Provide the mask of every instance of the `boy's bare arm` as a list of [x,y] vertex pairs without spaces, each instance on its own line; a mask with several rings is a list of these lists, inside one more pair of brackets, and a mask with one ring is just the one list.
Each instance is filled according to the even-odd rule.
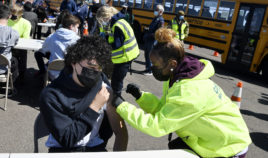
[[111,103],[112,103],[112,100],[113,96],[111,91],[109,102],[108,100],[107,107],[107,113],[110,124],[115,135],[115,140],[113,148],[113,151],[125,151],[127,150],[128,138],[128,132],[124,121],[116,112],[115,106],[114,108]]

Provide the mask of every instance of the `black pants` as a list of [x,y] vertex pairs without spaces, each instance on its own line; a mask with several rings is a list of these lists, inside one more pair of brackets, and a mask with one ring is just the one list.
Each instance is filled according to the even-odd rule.
[[129,71],[129,66],[130,68],[131,61],[129,62],[118,64],[114,64],[114,68],[111,80],[111,85],[113,90],[116,95],[121,96],[121,92],[123,87],[123,81],[126,76],[128,71]]
[[11,60],[11,70],[13,83],[14,83],[19,75],[18,68],[18,62],[16,58],[12,57]]
[[51,153],[55,153],[70,152],[104,152],[108,151],[106,149],[106,143],[104,143],[97,146],[93,147],[83,147],[67,148],[58,148],[54,147],[48,149],[50,150],[47,152]]
[[[192,149],[179,137],[177,137],[177,138],[169,142],[168,145],[169,149],[188,149],[192,151],[194,150]],[[234,156],[228,158],[245,158],[247,153],[245,153],[239,156]],[[200,156],[201,158],[201,156],[196,153],[196,155]]]
[[43,73],[46,71],[45,66],[45,64],[43,58],[45,58],[49,59],[50,55],[50,53],[44,53],[37,51],[37,53],[36,51],[34,55],[36,60],[36,61],[40,72]]
[[18,62],[19,78],[19,79],[23,79],[24,77],[25,72],[27,69],[27,50],[23,50],[13,49],[12,52],[12,56],[16,58]]

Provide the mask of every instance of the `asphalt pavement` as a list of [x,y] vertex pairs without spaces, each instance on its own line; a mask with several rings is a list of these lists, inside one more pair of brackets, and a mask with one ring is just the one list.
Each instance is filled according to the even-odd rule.
[[[195,47],[195,50],[187,50],[188,46],[186,44],[185,49],[189,54],[199,58],[206,58],[213,61],[216,73],[212,80],[222,87],[222,88],[228,96],[231,96],[238,81],[243,81],[243,91],[241,108],[241,112],[249,128],[251,137],[253,142],[250,146],[247,158],[263,158],[268,157],[268,92],[267,85],[259,75],[248,73],[247,74],[236,72],[220,63],[220,57],[213,56],[213,51]],[[35,61],[33,52],[28,52],[27,70],[24,82],[22,84],[18,89],[17,95],[8,99],[7,111],[0,110],[0,125],[1,129],[0,136],[0,153],[29,153],[33,152],[33,127],[35,119],[39,112],[38,101],[39,95],[42,89],[43,81],[43,77],[34,77],[35,72],[37,72],[37,66]],[[131,76],[129,72],[124,82],[124,88],[129,83],[133,82],[139,85],[142,90],[151,92],[160,97],[162,94],[162,84],[153,78],[153,76],[146,76],[140,73],[145,67],[143,51],[142,50],[139,58],[132,64],[132,68],[134,71]],[[164,136],[160,138],[155,138],[144,134],[127,125],[128,127],[129,139],[128,150],[132,151],[143,150],[163,150],[167,149],[168,137]],[[47,136],[39,141],[40,149],[41,152],[47,152],[47,149],[44,145]],[[122,96],[128,101],[136,105],[133,97],[123,92]],[[110,139],[107,149],[112,152],[114,137]],[[0,99],[0,106],[3,107],[4,99]]]

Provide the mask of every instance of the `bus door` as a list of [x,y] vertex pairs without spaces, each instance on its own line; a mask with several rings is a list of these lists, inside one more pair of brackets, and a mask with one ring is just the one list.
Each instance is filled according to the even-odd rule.
[[232,39],[231,44],[229,50],[227,61],[229,63],[243,69],[249,70],[253,57],[259,38],[260,31],[264,16],[265,12],[265,6],[259,5],[245,4],[241,4],[240,7],[237,18],[236,24],[232,35]]

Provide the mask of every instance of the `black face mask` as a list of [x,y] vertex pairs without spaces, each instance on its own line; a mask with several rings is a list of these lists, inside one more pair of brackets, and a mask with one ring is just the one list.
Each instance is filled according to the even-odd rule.
[[80,65],[82,68],[82,70],[80,75],[78,74],[77,73],[77,77],[81,84],[82,84],[86,87],[88,88],[92,88],[97,82],[100,78],[101,76],[101,72],[99,71],[95,71],[97,70],[87,68]]
[[153,75],[157,80],[162,81],[167,81],[170,77],[170,75],[163,75],[162,72],[164,68],[158,69],[157,67],[153,66],[151,67]]
[[16,15],[12,15],[11,18],[11,20],[16,20],[17,18],[17,16]]

